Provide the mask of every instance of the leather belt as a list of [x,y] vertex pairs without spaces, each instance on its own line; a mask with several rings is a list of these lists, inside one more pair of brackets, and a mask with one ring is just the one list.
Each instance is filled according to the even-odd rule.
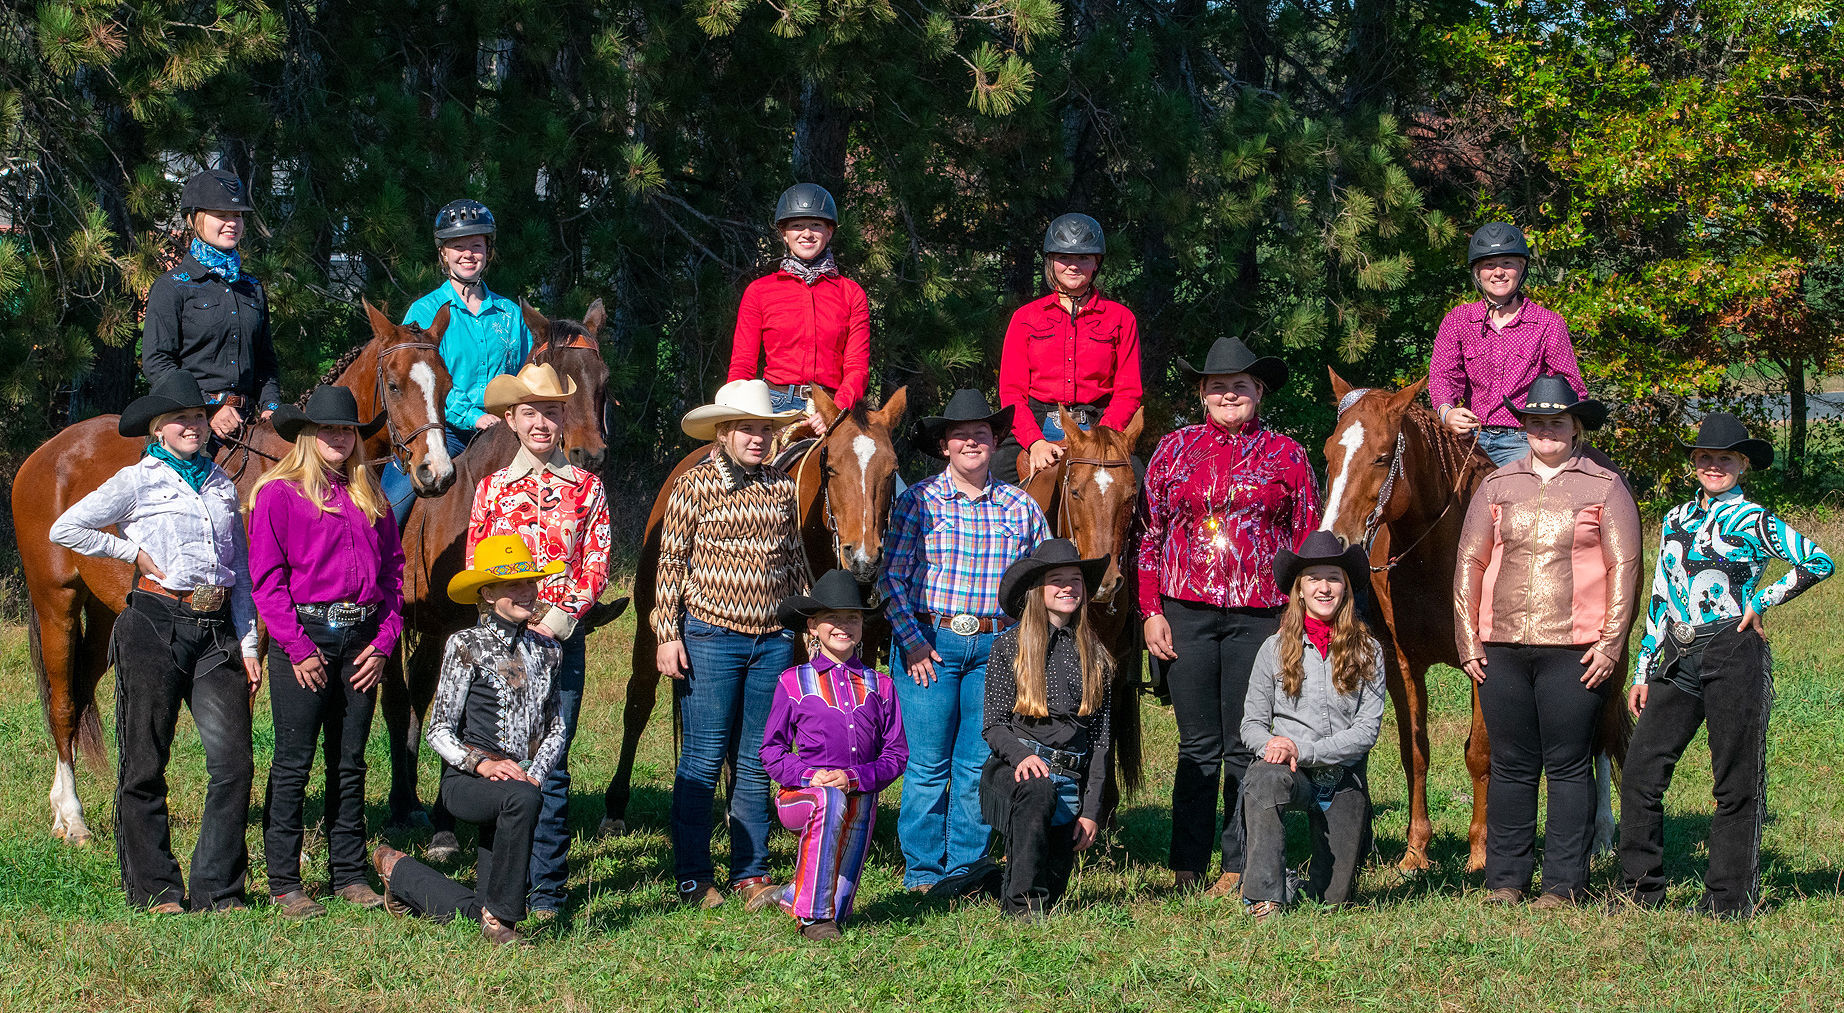
[[1081,777],[1085,768],[1089,753],[1085,751],[1062,750],[1046,746],[1033,740],[1021,740],[1038,757],[1054,768],[1069,776]]
[[964,636],[1001,632],[1013,625],[1013,621],[1007,617],[977,616],[962,614],[947,616],[925,611],[917,612],[918,619],[927,624],[946,628],[955,633]]
[[1668,636],[1681,648],[1688,648],[1717,634],[1726,626],[1736,625],[1737,620],[1721,619],[1702,624],[1692,624],[1672,619],[1668,625]]
[[812,384],[786,384],[766,383],[767,387],[771,390],[797,397],[807,398],[811,396]]
[[207,394],[208,399],[214,404],[221,406],[227,405],[241,409],[247,406],[248,400],[244,395],[233,392],[219,392],[212,394]]
[[370,619],[379,609],[378,603],[364,604],[341,602],[298,604],[294,607],[297,615],[319,620],[336,629],[354,626]]
[[214,613],[223,609],[228,602],[231,587],[219,585],[200,585],[187,592],[175,592],[164,587],[150,576],[143,574],[136,580],[136,589],[179,602],[200,613]]

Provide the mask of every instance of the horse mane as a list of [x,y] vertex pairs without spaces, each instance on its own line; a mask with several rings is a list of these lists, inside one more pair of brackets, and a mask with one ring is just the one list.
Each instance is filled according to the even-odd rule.
[[308,397],[312,394],[315,387],[334,384],[338,379],[369,346],[373,339],[368,338],[339,356],[317,382],[300,395],[294,405],[298,408],[304,408]]

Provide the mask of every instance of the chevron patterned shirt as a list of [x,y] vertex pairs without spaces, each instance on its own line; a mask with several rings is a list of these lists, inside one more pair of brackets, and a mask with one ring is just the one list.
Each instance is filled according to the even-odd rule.
[[689,614],[704,622],[749,635],[759,635],[781,629],[774,610],[783,598],[805,592],[812,584],[800,529],[795,482],[783,472],[765,463],[752,472],[737,465],[715,447],[708,458],[681,475],[670,494],[662,522],[656,603],[649,620],[660,644],[682,639],[681,616]]

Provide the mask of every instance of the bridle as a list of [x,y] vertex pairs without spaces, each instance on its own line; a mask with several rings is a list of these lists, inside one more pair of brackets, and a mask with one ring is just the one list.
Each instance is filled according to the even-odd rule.
[[[1383,525],[1382,518],[1404,466],[1407,418],[1398,426],[1394,450],[1387,475],[1379,490],[1375,504],[1365,519],[1362,545],[1367,555],[1371,552],[1376,535]],[[1380,573],[1392,570],[1437,528],[1458,500],[1461,486],[1465,482],[1466,469],[1462,466],[1455,468],[1456,477],[1442,510],[1428,526],[1400,551],[1392,554],[1384,565],[1370,564],[1371,573]],[[1336,417],[1340,419],[1359,399],[1375,390],[1371,388],[1353,388],[1339,400]],[[1447,463],[1445,450],[1437,448],[1443,464]],[[1474,428],[1472,438],[1475,446],[1478,438],[1478,430]]]
[[[1056,517],[1055,536],[1073,541],[1075,533],[1069,505],[1073,498],[1070,491],[1071,465],[1081,464],[1104,469],[1131,468],[1131,460],[1126,457],[1116,459],[1066,455],[1059,460],[1062,469],[1057,484],[1057,490],[1052,506]],[[1091,597],[1090,602],[1111,616],[1116,610],[1119,597],[1116,593],[1103,602]],[[1116,560],[1123,583],[1126,578],[1124,560]]]
[[444,423],[439,407],[433,420],[413,430],[406,435],[400,436],[390,414],[384,396],[385,383],[384,374],[384,360],[394,352],[409,350],[426,350],[439,352],[438,346],[428,342],[403,342],[386,347],[377,354],[374,381],[374,401],[385,415],[387,434],[392,447],[391,460],[395,461],[403,474],[409,475],[411,471],[410,462],[414,455],[410,443],[425,432],[441,429]]
[[[821,506],[821,518],[830,536],[833,552],[833,559],[841,561],[845,559],[836,516],[831,500],[830,490],[832,471],[829,461],[830,449],[827,445],[827,437],[821,437],[815,446],[802,458],[801,467],[817,455]],[[874,580],[868,592],[868,604],[874,608],[880,606],[881,598]]]

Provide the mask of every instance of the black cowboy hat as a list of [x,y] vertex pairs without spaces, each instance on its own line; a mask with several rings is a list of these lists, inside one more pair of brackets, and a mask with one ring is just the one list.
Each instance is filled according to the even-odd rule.
[[1003,573],[999,590],[1000,603],[1004,613],[1016,619],[1021,615],[1027,593],[1041,584],[1044,577],[1050,570],[1064,566],[1075,566],[1080,569],[1087,588],[1092,591],[1105,573],[1109,560],[1107,555],[1083,560],[1073,542],[1067,539],[1055,538],[1042,542],[1028,554],[1011,563]]
[[149,393],[130,402],[118,418],[118,434],[127,437],[142,437],[151,435],[151,424],[158,416],[193,408],[210,408],[214,404],[204,394],[196,378],[185,370],[173,369],[154,382]]
[[181,202],[182,215],[188,215],[197,210],[255,212],[246,187],[236,175],[228,171],[212,169],[199,172],[189,178],[183,188]]
[[383,413],[368,423],[359,419],[355,396],[349,389],[342,386],[320,385],[311,392],[303,408],[285,405],[275,410],[271,417],[271,423],[277,434],[292,443],[306,425],[355,427],[363,438],[376,433],[386,419]]
[[1702,419],[1695,442],[1681,444],[1688,453],[1699,449],[1736,451],[1747,457],[1751,468],[1761,470],[1771,467],[1774,459],[1773,447],[1769,442],[1751,437],[1743,423],[1732,414],[1724,412],[1711,412]]
[[1368,554],[1361,545],[1346,545],[1341,538],[1329,531],[1317,530],[1308,535],[1297,553],[1284,547],[1277,551],[1273,566],[1277,588],[1284,594],[1291,594],[1295,580],[1304,569],[1317,565],[1334,565],[1344,570],[1350,583],[1353,599],[1370,585],[1370,568]]
[[1504,405],[1514,416],[1571,414],[1580,419],[1585,429],[1596,430],[1605,422],[1608,412],[1605,404],[1597,400],[1579,399],[1565,378],[1556,374],[1542,374],[1533,381],[1525,396],[1525,403],[1521,406],[1508,397],[1504,398]]
[[945,457],[938,445],[945,437],[946,432],[953,424],[983,421],[989,423],[997,439],[1011,429],[1014,407],[1006,406],[995,411],[990,406],[983,394],[976,390],[960,389],[953,394],[939,416],[927,416],[920,419],[918,424],[922,439],[919,449],[937,458]]
[[1222,375],[1240,373],[1247,373],[1261,382],[1266,392],[1271,393],[1285,385],[1290,371],[1284,361],[1272,356],[1256,356],[1243,341],[1234,337],[1221,337],[1214,342],[1203,361],[1202,368],[1194,367],[1182,357],[1177,360],[1180,369],[1198,376]]
[[782,600],[776,608],[776,618],[784,627],[805,634],[807,620],[824,611],[873,611],[876,607],[865,603],[857,581],[849,571],[834,568],[815,581],[812,595],[793,595]]

